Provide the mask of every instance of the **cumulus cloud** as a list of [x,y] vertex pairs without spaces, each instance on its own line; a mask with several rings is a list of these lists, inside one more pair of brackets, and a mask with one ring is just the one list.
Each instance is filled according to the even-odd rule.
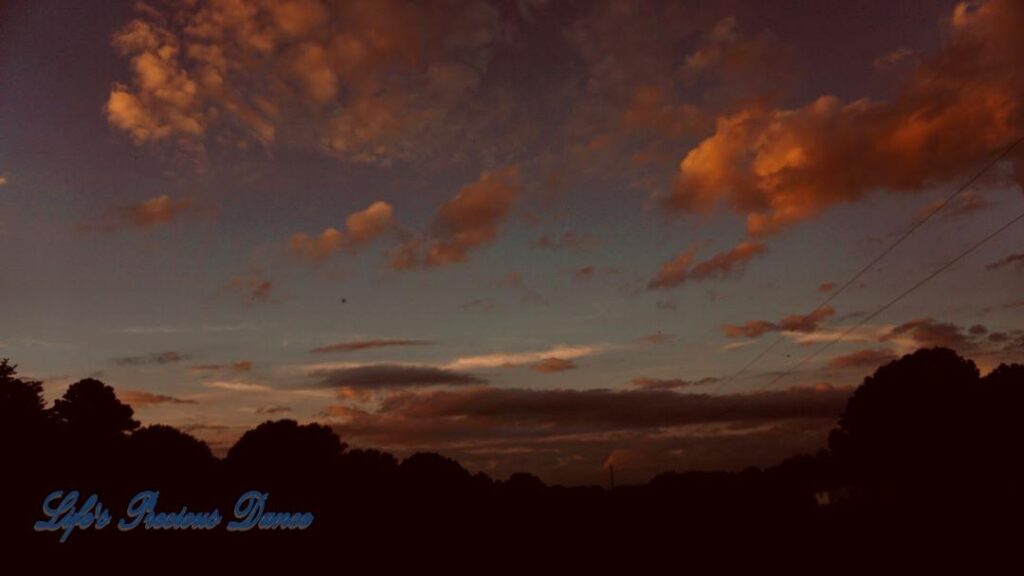
[[722,328],[725,335],[731,338],[745,337],[750,338],[756,338],[768,332],[791,332],[808,333],[815,332],[819,327],[822,321],[834,315],[835,311],[828,305],[814,312],[803,315],[790,315],[777,322],[758,320],[749,321],[741,325],[724,324]]
[[207,120],[200,93],[200,85],[189,71],[181,66],[182,48],[178,37],[170,31],[140,19],[132,21],[115,35],[113,43],[122,55],[130,57],[133,76],[132,85],[114,84],[105,107],[109,122],[127,133],[138,143],[162,140],[176,134],[195,136],[203,132]]
[[769,33],[751,34],[742,29],[738,20],[710,7],[684,3],[655,1],[636,4],[608,0],[588,3],[586,13],[566,30],[565,36],[586,67],[585,92],[574,104],[567,126],[586,171],[636,170],[646,175],[641,185],[650,189],[673,164],[683,143],[711,128],[714,114],[744,101],[772,99],[792,83],[787,49]]
[[289,243],[291,250],[298,256],[314,261],[322,261],[343,248],[356,250],[386,233],[392,229],[393,209],[387,202],[377,201],[365,209],[347,216],[344,232],[334,228],[327,228],[318,235],[313,237],[303,233],[293,235]]
[[168,364],[180,362],[190,359],[190,356],[181,354],[173,351],[166,351],[164,352],[154,353],[146,355],[123,357],[116,358],[111,361],[118,366],[136,366],[156,364]]
[[164,404],[196,404],[197,400],[176,398],[171,396],[135,390],[126,390],[118,393],[118,399],[136,408],[144,408],[155,405]]
[[408,240],[392,254],[391,265],[393,269],[400,270],[419,266],[428,267],[440,267],[464,261],[472,250],[494,243],[500,227],[507,217],[520,190],[519,169],[514,165],[499,170],[484,172],[477,182],[463,186],[456,195],[441,206],[434,219],[431,229],[425,238],[414,237]]
[[423,340],[401,339],[371,339],[338,343],[314,348],[309,351],[313,353],[349,352],[388,347],[421,346],[432,345],[433,341]]
[[563,372],[577,368],[577,364],[571,360],[555,357],[549,357],[528,365],[528,369],[544,374],[550,374]]
[[448,369],[426,366],[416,366],[393,364],[377,364],[330,370],[314,370],[310,375],[323,387],[330,387],[360,389],[401,388],[447,385],[465,385],[482,384],[487,381],[470,374]]
[[694,263],[694,250],[690,249],[662,264],[657,273],[648,283],[648,289],[663,289],[676,287],[686,282],[697,282],[712,279],[725,278],[742,271],[751,260],[763,254],[765,250],[763,242],[743,241],[733,248],[716,254],[706,260]]
[[1014,60],[1023,48],[1024,10],[1013,0],[992,0],[958,5],[949,21],[949,40],[940,52],[920,65],[894,100],[845,102],[827,95],[796,109],[770,109],[754,106],[718,118],[715,133],[683,156],[672,192],[660,198],[664,208],[673,213],[708,212],[722,203],[747,217],[747,231],[753,236],[776,232],[818,214],[836,203],[856,201],[874,190],[909,192],[958,178],[1023,133],[1024,74]]
[[106,106],[107,120],[140,144],[169,140],[201,142],[216,131],[219,141],[272,144],[290,130],[331,154],[356,162],[385,162],[429,152],[430,137],[460,123],[452,121],[478,89],[481,76],[488,67],[493,46],[502,39],[500,11],[489,2],[468,0],[439,4],[387,0],[376,2],[329,0],[237,0],[199,3],[166,3],[140,8],[139,17],[119,30],[112,43],[131,64],[131,80],[113,85]]

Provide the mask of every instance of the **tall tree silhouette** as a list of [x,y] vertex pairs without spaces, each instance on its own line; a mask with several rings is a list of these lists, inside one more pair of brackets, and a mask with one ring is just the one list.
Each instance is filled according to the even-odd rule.
[[166,425],[151,425],[134,431],[128,441],[130,450],[129,454],[138,467],[157,476],[174,474],[183,468],[193,474],[198,471],[209,470],[216,461],[208,446],[200,440],[186,433]]
[[118,437],[139,427],[140,423],[132,418],[134,413],[132,408],[118,400],[113,389],[97,379],[87,378],[72,384],[61,398],[55,401],[53,411],[58,420],[66,425],[72,433],[90,438],[101,437]]
[[295,420],[284,420],[264,422],[252,430],[246,432],[228,452],[228,462],[235,466],[248,469],[260,469],[271,465],[275,467],[298,469],[315,468],[322,465],[335,465],[347,447],[329,427],[318,424],[299,425]]
[[27,381],[16,377],[16,365],[11,364],[7,358],[0,359],[0,428],[3,432],[2,442],[6,443],[9,439],[13,440],[12,434],[30,434],[37,433],[48,423],[48,415],[45,409],[42,384],[36,381]]
[[979,371],[973,362],[946,348],[922,349],[881,367],[858,388],[848,402],[837,427],[830,436],[829,445],[854,482],[874,494],[904,500],[933,498],[935,492],[944,492],[971,463],[977,438]]

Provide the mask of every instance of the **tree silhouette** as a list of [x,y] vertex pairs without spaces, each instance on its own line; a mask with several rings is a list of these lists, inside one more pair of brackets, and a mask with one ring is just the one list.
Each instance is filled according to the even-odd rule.
[[[348,448],[329,426],[285,420],[265,422],[244,434],[220,461],[203,441],[166,425],[138,426],[131,407],[119,402],[112,388],[92,378],[78,381],[46,411],[40,383],[18,379],[15,366],[0,360],[0,423],[4,449],[5,485],[15,496],[3,515],[0,539],[19,550],[42,550],[57,540],[30,530],[44,496],[57,489],[100,494],[111,509],[122,509],[139,489],[158,490],[162,511],[218,509],[229,514],[239,495],[252,489],[268,493],[268,510],[314,511],[317,520],[309,531],[284,534],[245,534],[138,531],[115,537],[103,532],[77,531],[71,540],[134,559],[153,559],[178,542],[192,550],[233,554],[260,562],[261,555],[249,553],[264,543],[276,550],[333,553],[341,541],[359,557],[378,558],[395,547],[420,546],[422,551],[451,549],[502,552],[502,543],[514,542],[515,550],[579,551],[579,557],[610,547],[644,550],[672,547],[683,539],[696,549],[729,543],[769,542],[823,552],[868,532],[887,539],[917,537],[931,544],[942,530],[993,525],[990,518],[1013,518],[1024,510],[1022,452],[1024,437],[1018,414],[1024,399],[1024,365],[1001,365],[982,379],[974,363],[945,348],[919,351],[881,367],[854,392],[829,440],[830,450],[789,458],[776,466],[730,471],[662,473],[646,483],[615,488],[550,486],[532,474],[519,472],[502,481],[468,471],[459,462],[436,453],[416,453],[401,460],[384,451]],[[820,506],[814,495],[823,489],[854,496],[840,505]]]
[[314,469],[320,466],[334,466],[347,447],[329,427],[318,424],[299,425],[295,420],[286,419],[266,422],[245,433],[229,451],[227,459],[230,464],[245,469],[255,469],[264,468],[268,465],[296,470]]
[[113,389],[97,379],[87,378],[72,384],[61,398],[54,402],[53,413],[59,421],[66,424],[72,433],[90,437],[119,437],[139,427],[140,423],[132,418],[134,412],[132,408],[118,400]]
[[426,489],[451,491],[468,485],[472,478],[469,472],[456,461],[436,453],[415,453],[401,462],[400,469],[405,480],[414,485]]
[[975,405],[979,391],[979,371],[973,362],[946,348],[922,349],[881,367],[854,392],[829,440],[830,447],[854,482],[876,495],[905,500],[934,498],[934,493],[948,490],[949,485],[960,480],[959,475],[971,463],[977,435]]
[[128,444],[130,456],[140,468],[158,474],[174,474],[179,469],[184,468],[192,472],[211,469],[216,460],[205,442],[169,426],[161,425],[151,425],[135,431],[129,438]]
[[11,434],[27,434],[37,433],[48,421],[48,415],[45,409],[42,384],[36,381],[26,381],[16,377],[16,365],[10,364],[9,360],[5,358],[0,361],[0,428],[3,432],[2,438],[5,443],[12,438]]

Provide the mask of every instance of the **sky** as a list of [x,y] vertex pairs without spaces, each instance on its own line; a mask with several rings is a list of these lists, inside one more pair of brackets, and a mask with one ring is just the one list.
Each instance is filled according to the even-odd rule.
[[[641,482],[664,470],[738,469],[820,449],[853,388],[880,365],[920,346],[949,346],[974,359],[983,372],[1024,357],[1024,225],[1012,226],[869,322],[862,319],[1024,210],[1024,153],[1016,148],[847,288],[847,281],[1024,134],[1024,6],[1017,1],[592,1],[211,0],[89,3],[11,0],[0,5],[0,353],[19,365],[20,374],[41,380],[51,401],[78,379],[95,376],[113,387],[144,424],[166,423],[196,435],[221,454],[246,430],[270,418],[330,424],[351,447],[440,452],[499,479],[524,469],[554,483],[601,484],[612,464],[620,481]],[[798,362],[849,329],[849,335],[805,363]]]

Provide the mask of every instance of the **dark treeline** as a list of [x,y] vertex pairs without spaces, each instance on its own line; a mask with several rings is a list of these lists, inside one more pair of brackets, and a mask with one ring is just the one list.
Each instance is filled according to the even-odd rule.
[[[797,455],[773,467],[732,472],[665,472],[643,485],[614,488],[546,486],[538,477],[520,472],[503,481],[466,471],[459,463],[434,453],[418,453],[402,460],[378,450],[350,449],[328,426],[271,420],[245,433],[222,460],[214,457],[205,443],[170,426],[141,426],[110,387],[95,379],[80,380],[47,408],[40,383],[20,379],[8,360],[0,363],[0,432],[3,468],[2,539],[8,551],[46,558],[107,551],[122,559],[174,561],[174,554],[213,554],[262,563],[270,553],[393,567],[415,553],[462,562],[490,552],[497,563],[552,554],[571,562],[600,563],[605,556],[627,552],[648,556],[669,551],[684,558],[726,551],[721,561],[750,561],[754,550],[787,559],[850,553],[854,542],[864,550],[905,549],[912,542],[926,543],[921,552],[935,558],[951,550],[937,542],[981,542],[995,549],[1019,535],[1024,481],[1021,408],[1024,404],[1024,365],[1002,365],[982,378],[973,362],[948,349],[934,348],[913,353],[878,369],[853,393],[825,448],[813,455]],[[46,494],[59,489],[98,494],[117,520],[138,490],[159,490],[161,511],[218,509],[229,519],[238,495],[253,488],[270,493],[269,511],[313,511],[316,520],[308,531],[227,533],[222,526],[215,531],[75,530],[66,543],[58,544],[59,534],[32,532]]]

